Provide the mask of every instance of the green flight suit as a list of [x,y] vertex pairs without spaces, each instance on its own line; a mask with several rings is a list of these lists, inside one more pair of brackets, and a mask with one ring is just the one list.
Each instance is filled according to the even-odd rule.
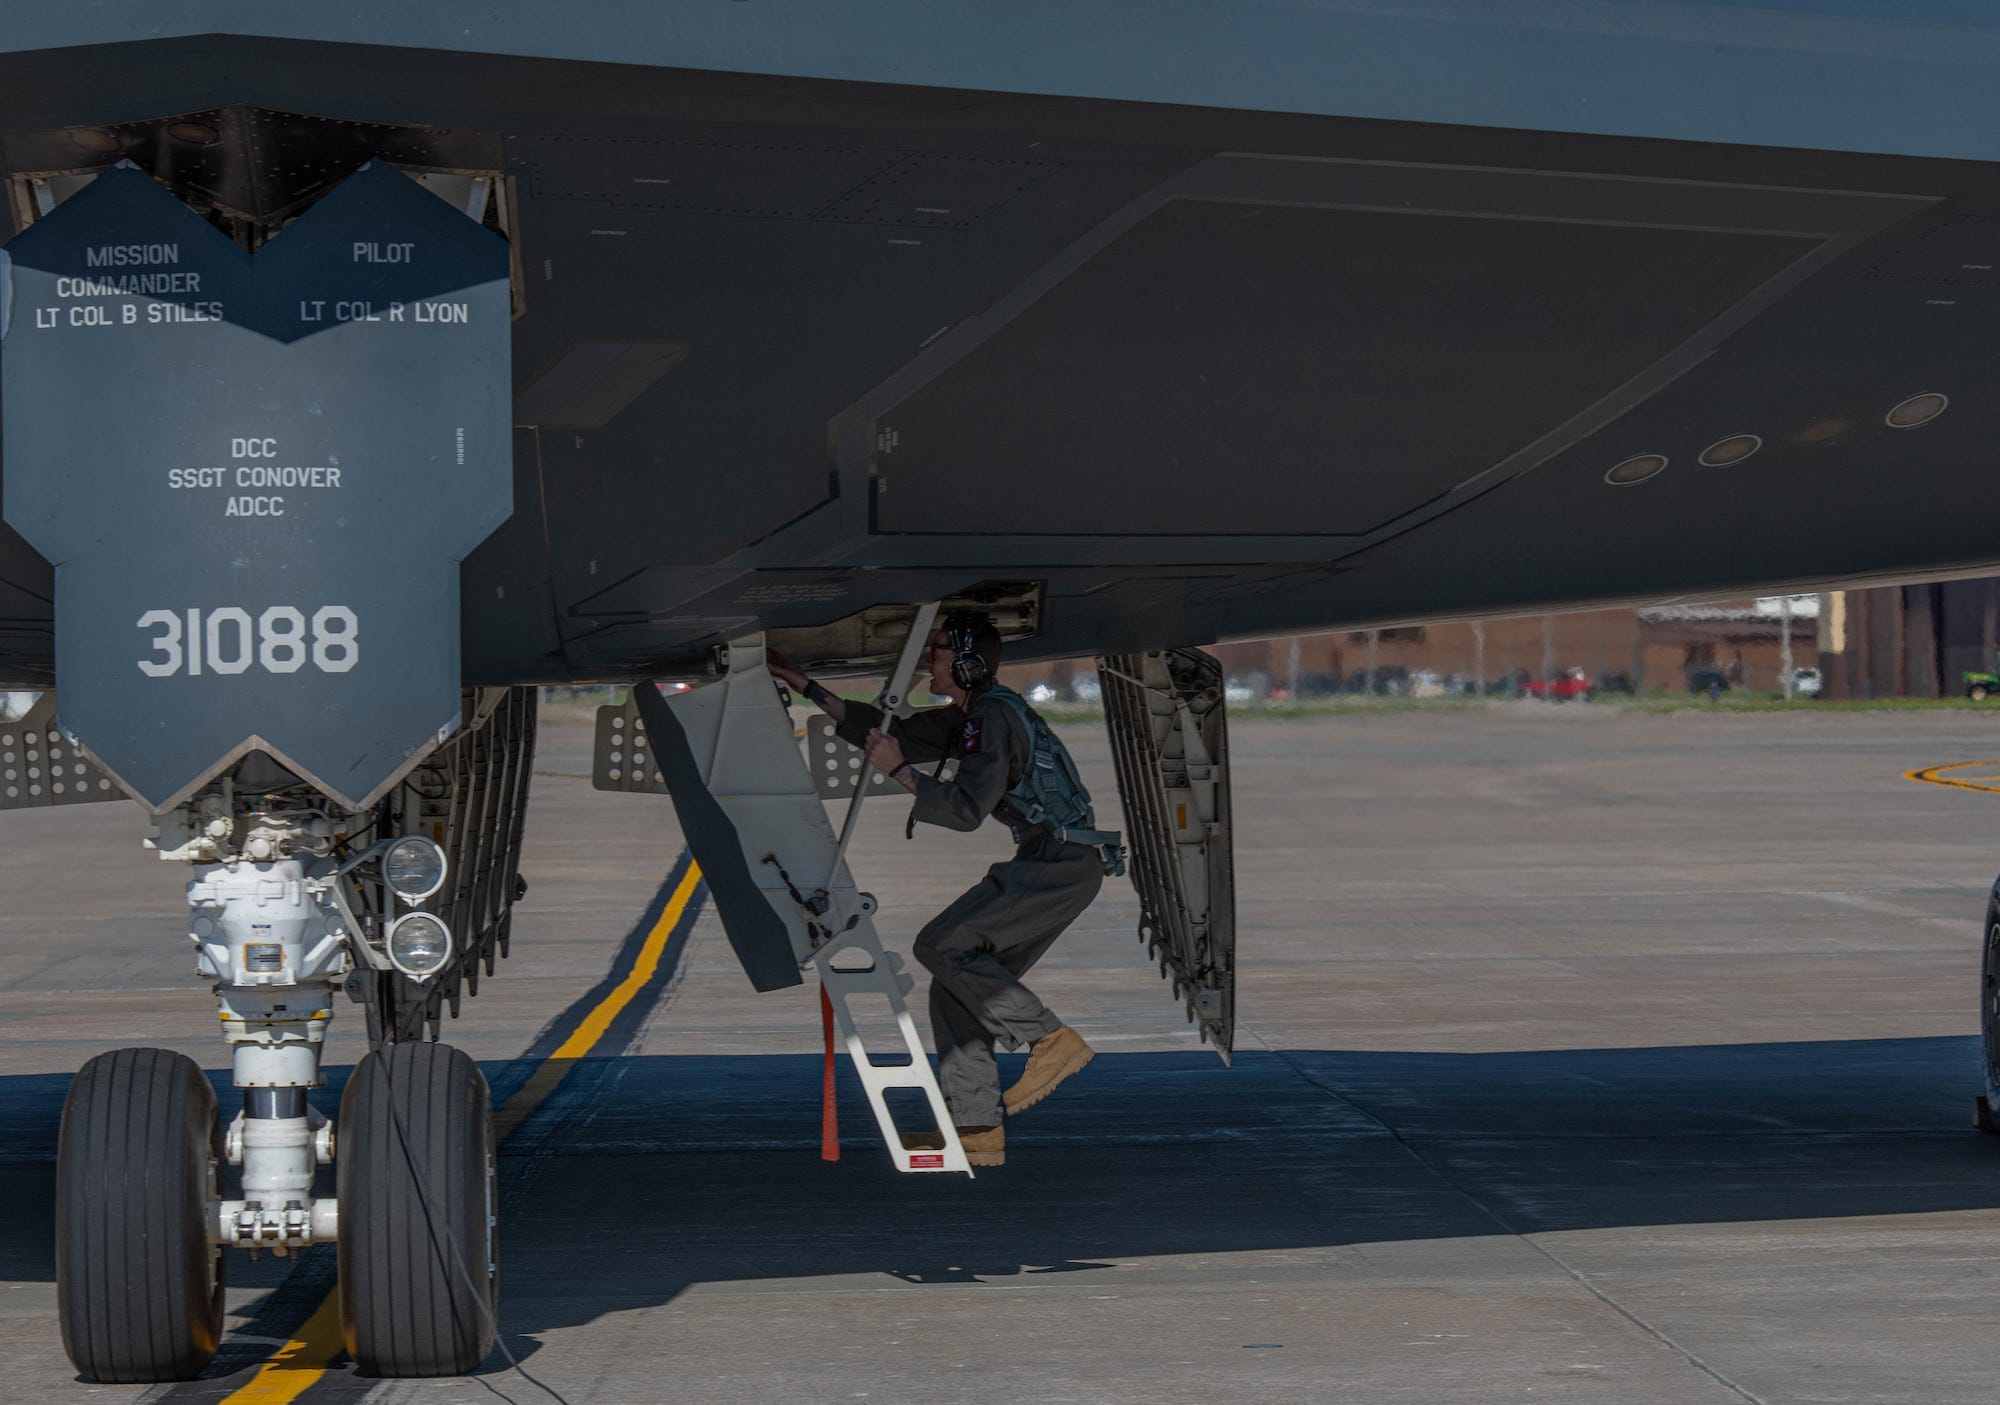
[[[956,776],[946,781],[918,771],[912,819],[968,833],[992,815],[1010,827],[1019,846],[1012,861],[994,864],[983,879],[921,929],[913,953],[932,975],[929,1004],[942,1090],[957,1127],[1000,1125],[1004,1116],[994,1045],[1013,1050],[1058,1030],[1060,1022],[1019,979],[1096,896],[1104,879],[1103,855],[1092,845],[1060,841],[1002,803],[1031,756],[1031,740],[1020,715],[1003,701],[975,694],[963,710],[956,705],[918,712],[898,722],[891,734],[914,767],[956,758]],[[837,734],[859,746],[883,718],[878,708],[849,700]]]

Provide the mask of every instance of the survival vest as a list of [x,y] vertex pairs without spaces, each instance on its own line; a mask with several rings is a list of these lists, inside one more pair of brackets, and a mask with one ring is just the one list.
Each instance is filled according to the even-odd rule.
[[1115,876],[1124,870],[1124,853],[1118,832],[1097,830],[1089,795],[1070,753],[1048,723],[1018,694],[996,682],[979,695],[1001,701],[1021,718],[1031,743],[1030,754],[1019,778],[1003,797],[1001,802],[1031,823],[1039,826],[1062,841],[1093,845],[1102,851],[1107,872]]

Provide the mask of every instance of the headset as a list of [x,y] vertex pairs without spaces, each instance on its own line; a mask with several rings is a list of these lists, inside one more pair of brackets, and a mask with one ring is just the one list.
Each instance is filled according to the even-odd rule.
[[991,678],[989,663],[976,649],[976,640],[981,628],[991,628],[991,618],[979,612],[956,612],[947,618],[941,627],[945,631],[952,654],[950,673],[953,683],[970,693]]

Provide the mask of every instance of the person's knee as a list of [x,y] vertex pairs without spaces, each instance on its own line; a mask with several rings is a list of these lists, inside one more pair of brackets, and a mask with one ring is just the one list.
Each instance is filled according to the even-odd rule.
[[958,924],[941,922],[934,922],[921,930],[913,943],[912,954],[932,974],[958,968],[984,950],[983,940],[975,933]]
[[946,950],[951,930],[928,925],[918,935],[913,943],[912,953],[915,958],[926,970],[935,975],[944,969],[949,969],[953,963]]

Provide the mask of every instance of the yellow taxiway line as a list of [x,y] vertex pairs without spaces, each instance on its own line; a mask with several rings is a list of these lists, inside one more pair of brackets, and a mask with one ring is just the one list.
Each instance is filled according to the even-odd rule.
[[[592,1008],[566,1040],[537,1066],[531,1075],[495,1113],[496,1142],[502,1142],[558,1088],[578,1060],[588,1055],[615,1020],[657,973],[666,945],[693,897],[702,875],[691,859],[685,874],[643,942],[623,980]],[[333,1359],[344,1350],[339,1319],[337,1290],[330,1292],[294,1336],[262,1363],[249,1381],[222,1399],[221,1405],[290,1405],[325,1376]]]
[[2000,794],[2000,774],[1988,775],[1971,778],[1948,777],[1944,773],[1975,767],[2000,768],[2000,760],[1978,760],[1945,764],[1904,772],[1903,776],[1907,780],[1967,790]]

